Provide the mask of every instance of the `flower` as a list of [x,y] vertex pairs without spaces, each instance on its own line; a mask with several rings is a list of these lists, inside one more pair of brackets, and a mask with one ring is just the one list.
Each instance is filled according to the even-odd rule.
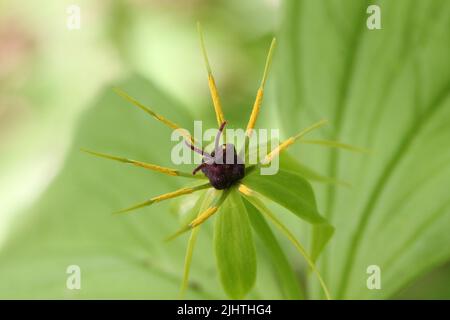
[[[309,143],[360,151],[354,147],[337,142],[325,140],[307,140],[303,139],[306,134],[326,124],[325,119],[317,122],[284,141],[271,151],[257,164],[249,165],[234,163],[230,169],[224,169],[229,164],[219,163],[220,157],[224,158],[226,152],[234,149],[227,149],[227,145],[219,146],[219,139],[226,123],[217,88],[208,59],[200,26],[198,24],[201,47],[206,67],[209,87],[219,128],[215,143],[214,151],[210,154],[197,147],[194,138],[183,128],[147,107],[117,87],[115,90],[117,94],[173,130],[180,130],[190,148],[204,157],[202,164],[191,173],[144,162],[83,149],[86,152],[95,156],[126,163],[172,176],[187,177],[201,181],[198,185],[182,188],[153,198],[121,210],[115,213],[125,213],[149,206],[155,203],[208,189],[218,190],[199,202],[197,209],[207,205],[199,211],[194,219],[168,238],[169,240],[191,230],[185,262],[185,268],[182,287],[182,292],[186,290],[192,255],[199,227],[222,208],[228,198],[234,198],[244,211],[252,208],[274,223],[277,228],[283,232],[305,259],[317,277],[327,298],[330,299],[329,291],[315,265],[314,261],[333,234],[334,229],[317,211],[314,195],[311,187],[307,181],[295,172],[283,170],[274,176],[263,176],[256,174],[258,168],[268,165],[285,150],[296,142]],[[289,230],[264,204],[263,198],[267,198],[282,205],[295,214],[313,225],[313,246],[310,255]],[[275,37],[271,43],[262,78],[245,132],[245,142],[242,151],[248,152],[249,142],[259,115],[263,99],[265,86],[276,42]],[[233,263],[239,264],[238,259],[252,257],[244,264],[253,266],[246,271],[256,274],[256,261],[252,258],[254,254],[253,242],[246,236],[249,232],[244,225],[248,223],[246,218],[230,232],[240,231],[235,235],[243,241],[237,245],[249,248],[247,256],[239,258]],[[231,297],[242,298],[250,289],[254,282],[254,276],[250,276],[248,281],[241,285],[241,289],[235,289],[236,283],[230,283],[227,278],[228,267],[223,267],[222,274],[222,283]],[[226,256],[218,259],[219,268],[228,263],[222,263],[223,259],[230,258]],[[206,175],[195,175],[200,170]],[[231,272],[242,272],[237,268]],[[247,247],[245,241],[250,241]]]

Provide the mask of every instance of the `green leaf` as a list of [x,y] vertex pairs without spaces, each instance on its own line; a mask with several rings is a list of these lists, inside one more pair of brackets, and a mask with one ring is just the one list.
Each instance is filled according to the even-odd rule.
[[313,225],[312,234],[311,249],[311,253],[310,253],[312,261],[315,262],[326,245],[333,235],[335,230],[333,226],[326,222],[319,224]]
[[302,177],[296,173],[280,169],[275,175],[261,175],[257,169],[242,180],[243,184],[285,207],[295,214],[300,218],[305,220],[313,224],[319,224],[325,222],[324,218],[318,212],[313,191],[309,183]]
[[[321,212],[337,228],[333,240],[321,257],[321,271],[335,298],[389,298],[418,277],[450,259],[450,239],[450,204],[447,200],[450,177],[450,149],[446,147],[450,138],[450,69],[448,31],[450,27],[450,7],[447,1],[434,0],[426,1],[376,1],[381,10],[381,30],[369,30],[365,24],[369,15],[366,11],[371,1],[313,1],[289,0],[284,2],[282,25],[279,34],[279,48],[273,65],[278,68],[277,81],[278,113],[284,132],[289,135],[321,118],[328,118],[330,126],[315,133],[318,138],[348,143],[373,151],[363,155],[299,144],[290,148],[290,152],[316,171],[333,179],[349,181],[353,188],[337,188],[333,186],[319,186],[315,190]],[[382,290],[369,290],[366,285],[368,275],[366,271],[369,265],[379,265],[382,273]]]
[[256,256],[252,234],[246,208],[240,194],[233,188],[227,198],[217,213],[214,229],[214,245],[217,264],[221,282],[227,294],[234,299],[242,299],[254,285],[256,278]]
[[272,263],[284,298],[289,299],[301,299],[303,295],[300,288],[299,278],[298,280],[295,273],[281,247],[271,229],[264,218],[253,205],[246,200],[244,201],[252,227],[261,239],[264,245],[264,249],[268,251],[271,263]]
[[274,175],[260,175],[257,170],[248,175],[242,180],[243,184],[247,186],[251,189],[258,192],[266,197],[288,209],[300,218],[305,220],[313,225],[313,232],[311,250],[311,256],[313,261],[315,261],[327,243],[333,235],[334,229],[318,212],[313,191],[309,183],[297,173],[281,169]]

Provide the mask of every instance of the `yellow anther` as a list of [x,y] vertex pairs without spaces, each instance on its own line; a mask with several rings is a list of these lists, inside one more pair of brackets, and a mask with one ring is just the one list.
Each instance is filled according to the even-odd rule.
[[270,67],[271,65],[273,53],[276,44],[276,40],[277,39],[273,38],[267,57],[263,75],[253,106],[250,118],[247,126],[246,133],[248,137],[251,135],[252,131],[255,127],[256,121],[260,112],[264,94],[264,89]]
[[238,191],[245,195],[250,196],[252,196],[254,193],[255,192],[246,186],[242,184],[240,184],[238,188]]
[[219,127],[225,120],[224,116],[216,84],[213,76],[211,67],[209,61],[204,40],[201,24],[198,21],[197,25],[202,53],[207,71],[208,75],[208,83],[216,115],[216,117]]
[[250,117],[246,130],[246,135],[249,136],[251,135],[253,129],[254,129],[257,118],[260,112],[262,102],[264,94],[264,89],[259,87]]
[[194,138],[190,135],[186,129],[184,129],[177,124],[167,119],[161,115],[155,112],[147,106],[144,105],[135,99],[119,88],[115,88],[114,91],[120,96],[131,103],[145,112],[150,115],[157,120],[161,122],[170,128],[174,130],[180,130],[181,135],[183,136],[190,141],[194,142]]
[[296,138],[292,137],[288,139],[287,139],[268,154],[267,154],[262,162],[262,164],[267,164],[271,162],[274,157],[278,155],[284,150],[294,143]]
[[148,200],[128,208],[119,211],[114,213],[120,214],[118,213],[124,213],[144,207],[148,206],[154,203],[173,198],[183,195],[189,194],[202,189],[208,188],[211,186],[208,182],[207,184],[203,184],[195,187],[189,188],[184,188],[171,192],[154,197]]
[[213,104],[215,111],[217,121],[220,126],[224,121],[224,116],[220,101],[220,100],[217,88],[215,82],[214,78],[211,73],[208,76],[208,82],[212,99],[213,100]]
[[214,206],[216,207],[211,207],[207,209],[202,213],[195,219],[190,223],[190,227],[193,228],[201,224],[205,221],[211,216],[218,210],[218,207]]

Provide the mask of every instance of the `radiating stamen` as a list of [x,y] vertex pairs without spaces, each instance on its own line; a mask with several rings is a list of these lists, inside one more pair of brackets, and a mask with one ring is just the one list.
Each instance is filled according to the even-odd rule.
[[246,135],[249,136],[251,135],[253,129],[254,129],[257,118],[260,112],[261,105],[263,100],[264,93],[264,89],[268,75],[269,70],[271,65],[273,53],[276,43],[276,38],[273,38],[267,57],[263,75],[253,106],[249,121],[248,122],[246,131]]
[[210,217],[215,213],[216,213],[227,197],[231,189],[226,189],[221,192],[219,196],[216,196],[209,207],[198,215],[196,219],[193,220],[190,224],[183,227],[175,233],[167,238],[165,239],[168,241],[172,240],[182,234],[193,228],[197,227],[206,221]]
[[205,63],[208,75],[208,83],[216,115],[216,118],[219,126],[224,122],[224,116],[218,92],[212,72],[209,62],[205,45],[204,40],[203,34],[200,22],[198,22],[197,25],[199,35],[201,48]]
[[306,128],[293,137],[291,137],[284,141],[277,147],[268,154],[265,157],[261,163],[262,164],[267,164],[271,162],[274,157],[278,155],[284,150],[308,133],[326,124],[328,120],[322,120]]
[[195,187],[189,188],[182,188],[178,190],[157,196],[138,204],[128,208],[115,212],[117,214],[129,212],[134,210],[148,206],[153,204],[154,203],[163,201],[169,199],[188,194],[211,187],[210,183],[206,183]]
[[83,152],[99,157],[120,162],[130,164],[150,170],[155,171],[172,176],[180,176],[193,178],[191,174],[174,169],[160,166],[144,162],[116,156],[84,149],[81,149]]
[[177,124],[173,122],[158,114],[149,108],[130,96],[125,92],[119,88],[114,88],[114,91],[120,96],[131,103],[147,113],[157,120],[161,122],[170,128],[175,130],[179,130],[182,136],[183,136],[190,141],[194,143],[195,141],[188,131]]

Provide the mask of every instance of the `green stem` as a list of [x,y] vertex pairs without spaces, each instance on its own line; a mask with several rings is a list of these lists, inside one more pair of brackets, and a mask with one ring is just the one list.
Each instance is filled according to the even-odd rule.
[[199,227],[193,229],[189,238],[187,248],[184,265],[184,269],[182,283],[180,291],[180,299],[183,299],[188,285],[190,268],[191,263],[194,249],[200,228]]

